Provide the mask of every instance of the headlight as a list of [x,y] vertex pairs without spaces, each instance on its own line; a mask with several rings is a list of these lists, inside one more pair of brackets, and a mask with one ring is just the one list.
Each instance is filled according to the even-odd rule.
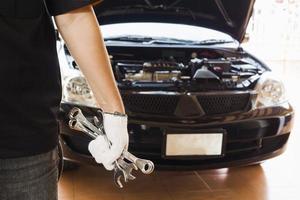
[[97,103],[91,90],[85,78],[84,78],[80,73],[75,75],[64,77],[63,82],[63,93],[62,98],[63,102],[65,102],[93,107],[98,107]]
[[284,86],[282,82],[279,78],[275,78],[275,77],[272,73],[268,72],[266,72],[266,73],[262,75],[257,85],[255,90],[259,93],[258,94],[256,102],[256,107],[268,107],[278,105],[283,103],[287,101],[286,94]]

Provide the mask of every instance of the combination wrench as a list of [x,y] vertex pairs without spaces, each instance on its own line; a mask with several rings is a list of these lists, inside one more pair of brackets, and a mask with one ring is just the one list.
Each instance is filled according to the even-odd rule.
[[[134,170],[140,169],[144,174],[148,174],[152,173],[154,169],[154,165],[152,161],[138,158],[126,150],[124,150],[121,156],[114,164],[115,165],[114,170],[114,182],[118,187],[122,188],[123,186],[121,182],[121,178],[123,177],[124,181],[128,183],[128,180],[133,180],[136,178],[131,174],[133,169]],[[103,123],[102,125],[96,116],[94,116],[94,120],[95,126],[90,122],[88,121],[79,108],[74,108],[70,111],[69,116],[70,119],[69,124],[70,128],[83,132],[87,134],[91,137],[95,139],[99,135],[103,136],[110,146],[111,144],[104,132]],[[124,158],[132,163],[125,162]],[[98,110],[101,114],[103,113],[99,110]]]
[[[94,132],[98,135],[101,135],[105,137],[106,141],[110,144],[110,142],[107,138],[103,130],[104,129],[99,129],[86,119],[79,108],[73,108],[70,112],[70,114],[69,115],[71,120],[74,119],[81,123],[82,124],[87,126],[90,130]],[[152,173],[154,169],[154,165],[152,161],[138,158],[126,150],[124,150],[122,154],[125,158],[134,163],[144,174],[148,174]],[[94,121],[98,121],[95,118],[94,116]]]
[[[124,182],[128,182],[128,177],[130,177],[130,175],[126,174],[127,172],[128,171],[124,170],[126,168],[122,165],[124,164],[119,162],[123,159],[119,158],[118,160],[114,162],[114,182],[117,187],[122,188],[123,188],[123,185],[121,181],[123,178]],[[92,138],[95,139],[98,135],[93,132],[87,128],[85,128],[85,126],[76,120],[74,119],[70,119],[69,123],[69,127],[75,130],[80,131],[85,133]]]

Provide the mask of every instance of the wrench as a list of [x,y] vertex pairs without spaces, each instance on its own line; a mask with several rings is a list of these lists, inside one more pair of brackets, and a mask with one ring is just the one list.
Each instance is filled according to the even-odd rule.
[[[150,160],[146,160],[138,158],[127,151],[125,149],[122,155],[127,159],[132,162],[145,174],[149,174],[153,172],[154,168],[154,164]],[[110,144],[110,142],[104,133],[103,130],[99,129],[86,119],[79,108],[73,108],[70,112],[69,116],[70,116],[71,119],[75,119],[77,120],[84,125],[86,125],[89,129],[93,131],[97,134],[105,136],[106,141]],[[96,116],[95,118],[94,116],[94,121],[98,124],[100,128],[104,128],[100,126],[100,123]]]
[[[154,164],[152,161],[138,158],[126,150],[124,150],[124,152],[122,154],[125,158],[134,163],[134,168],[132,168],[130,172],[135,168],[137,167],[145,174],[151,174],[154,170]],[[101,130],[102,134],[105,134],[103,133],[104,127],[103,129],[103,124],[101,124],[99,120],[95,115],[94,117],[94,121],[97,127]],[[100,110],[98,113],[102,114],[102,112]],[[129,164],[124,161],[126,166],[126,164]],[[127,168],[128,168],[128,166],[124,167]]]
[[127,182],[126,175],[125,176],[125,171],[123,170],[122,169],[117,162],[115,162],[114,171],[114,181],[115,185],[119,188],[123,188],[123,185],[121,181],[121,180],[123,176],[124,181]]
[[[86,119],[79,108],[75,108],[73,109],[72,109],[69,115],[70,119],[69,124],[70,128],[80,131],[82,131],[84,132],[94,139],[99,135],[97,134],[103,135],[106,140],[110,146],[110,142],[109,141],[105,135]],[[122,182],[121,181],[122,176],[124,180],[126,183],[127,181],[127,175],[119,165],[117,161],[114,164],[114,182],[117,187],[122,188],[123,188]],[[88,128],[85,127],[87,126]]]
[[69,122],[69,127],[73,129],[78,131],[82,131],[89,135],[90,137],[95,138],[98,136],[98,135],[94,133],[95,132],[89,130],[79,122],[77,120],[73,119],[72,118]]
[[123,152],[123,156],[127,159],[132,162],[145,174],[151,174],[154,170],[154,163],[152,161],[138,158],[129,152],[125,150]]
[[[145,174],[149,174],[153,172],[154,168],[154,164],[150,160],[146,160],[138,158],[126,150],[123,150],[121,157],[113,164],[115,165],[114,170],[114,181],[116,185],[120,188],[124,187],[121,182],[123,176],[124,181],[128,183],[128,180],[134,180],[135,178],[131,173],[133,169],[139,169]],[[94,139],[99,135],[104,136],[110,147],[111,144],[104,132],[103,124],[101,124],[98,118],[95,115],[93,119],[96,126],[94,126],[91,122],[90,123],[82,113],[80,109],[75,107],[70,111],[69,116],[70,119],[69,124],[70,128],[84,132]],[[133,163],[128,163],[122,159],[124,158]],[[97,112],[102,114],[102,111]]]
[[[125,182],[128,182],[128,180],[134,180],[136,177],[131,174],[132,170],[135,169],[133,170],[138,170],[138,169],[135,164],[131,163],[128,163],[126,162],[122,159],[118,159],[117,162],[122,169],[125,173],[124,174],[124,178]],[[98,129],[103,130],[103,125],[95,115],[93,119],[94,121],[94,123]]]
[[[115,163],[114,172],[114,182],[117,187],[122,188],[124,188],[123,187],[121,180],[122,176],[124,180],[126,182],[127,182],[127,178],[126,180],[127,174],[126,175],[125,171],[121,170],[124,168],[122,168]],[[85,128],[81,123],[74,119],[71,119],[69,122],[70,129],[71,128],[80,131],[82,131],[89,135],[90,137],[95,138],[98,136],[98,135],[91,131]]]
[[103,125],[104,124],[100,122],[97,116],[95,116],[93,117],[94,123],[99,130],[103,132],[104,128]]
[[[131,174],[132,170],[135,169],[133,170],[138,170],[138,169],[135,164],[131,163],[128,163],[126,162],[122,159],[118,159],[117,162],[122,169],[125,173],[124,174],[124,181],[127,182],[129,181],[127,180],[134,180],[136,177]],[[103,130],[103,125],[95,115],[93,119],[94,121],[94,123],[98,129]]]
[[78,121],[79,122],[84,125],[92,131],[100,135],[103,135],[103,132],[101,131],[90,122],[86,119],[86,118],[82,113],[80,109],[75,107],[75,108],[72,109],[69,114],[70,119],[74,119]]
[[[80,109],[75,107],[75,108],[72,109],[69,114],[70,119],[72,120],[72,119],[77,121],[84,125],[93,132],[94,132],[95,136],[94,139],[99,135],[105,136],[104,137],[105,139],[108,144],[111,145],[111,143],[108,139],[107,137],[102,130],[103,129],[99,129],[86,119],[86,117],[85,117]],[[97,118],[98,122],[96,123],[100,123],[98,119]],[[95,117],[94,120],[95,122]]]
[[127,182],[129,180],[134,180],[136,177],[131,174],[133,169],[136,170],[138,170],[137,165],[136,167],[134,163],[128,163],[122,159],[120,159],[119,158],[118,163],[122,169],[125,173],[125,182]]

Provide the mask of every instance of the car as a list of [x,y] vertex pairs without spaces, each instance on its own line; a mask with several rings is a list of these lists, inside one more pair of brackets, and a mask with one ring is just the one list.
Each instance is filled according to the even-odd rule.
[[[128,116],[128,129],[130,140],[129,151],[138,156],[152,160],[161,169],[212,169],[256,164],[281,154],[285,149],[293,126],[294,111],[287,98],[283,83],[264,62],[242,48],[241,44],[245,35],[246,29],[253,10],[254,0],[237,0],[167,1],[155,0],[135,1],[131,0],[123,1],[102,1],[94,8],[110,58],[112,70]],[[92,121],[99,108],[89,86],[63,40],[58,38],[57,44],[62,77],[63,96],[60,109],[60,144],[66,161],[78,162],[88,164],[96,164],[88,150],[88,144],[93,139],[79,131],[70,130],[68,112],[75,107],[80,108],[88,119]]]

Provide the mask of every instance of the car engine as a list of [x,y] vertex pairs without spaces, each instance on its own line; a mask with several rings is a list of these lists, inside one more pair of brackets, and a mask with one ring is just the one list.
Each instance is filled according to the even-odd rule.
[[[172,85],[177,88],[181,86],[198,89],[235,89],[248,89],[258,79],[265,69],[251,57],[244,53],[228,52],[221,50],[196,50],[192,49],[188,50],[171,50],[159,49],[144,51],[148,48],[134,49],[124,49],[121,47],[117,48],[108,47],[111,62],[116,80],[120,85],[124,84],[132,87],[136,86],[140,87],[141,83],[145,87],[152,85],[154,87],[160,87],[156,84],[164,85],[162,84]],[[70,55],[70,64],[77,69],[78,67]]]
[[196,87],[201,83],[200,87],[209,86],[219,86],[216,88],[246,88],[248,87],[259,78],[259,76],[264,70],[259,64],[254,62],[250,57],[224,57],[210,58],[209,56],[205,57],[199,57],[195,56],[195,53],[192,53],[189,60],[183,61],[184,60],[178,61],[172,56],[166,59],[148,60],[134,60],[136,59],[124,60],[112,59],[112,61],[116,78],[119,82],[125,82],[133,84],[160,83],[177,83],[177,85],[181,83],[187,85],[187,83]]
[[173,81],[181,79],[182,71],[185,70],[186,66],[185,66],[181,63],[172,62],[168,61],[158,60],[156,61],[138,62],[117,62],[115,66],[116,74],[118,80],[141,81]]

